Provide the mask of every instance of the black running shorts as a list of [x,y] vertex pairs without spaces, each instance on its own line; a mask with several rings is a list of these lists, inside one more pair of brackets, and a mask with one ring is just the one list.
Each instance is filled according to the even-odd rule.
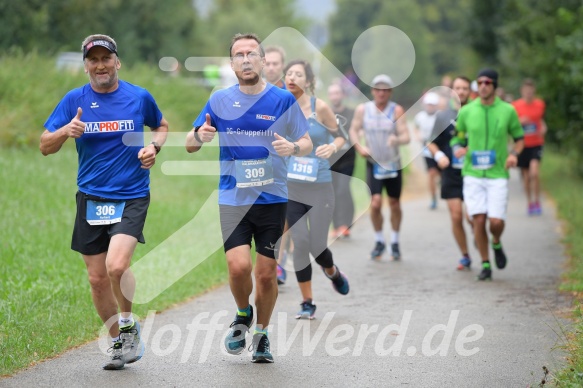
[[255,242],[256,252],[264,256],[276,259],[278,254],[280,239],[283,233],[287,207],[287,203],[276,203],[274,204],[256,204],[249,206],[239,206],[219,205],[221,227],[225,253],[233,248],[243,245],[247,245],[251,246],[252,238]]
[[449,167],[442,171],[441,176],[441,199],[453,199],[458,198],[463,200],[463,178],[461,173],[461,169],[456,169]]
[[109,243],[112,236],[118,234],[125,234],[135,237],[141,243],[145,243],[143,231],[150,200],[150,196],[134,199],[127,200],[124,209],[121,221],[117,223],[106,225],[90,225],[87,221],[86,217],[87,211],[87,200],[109,201],[108,199],[92,196],[78,191],[76,195],[77,211],[71,245],[71,249],[85,255],[96,255],[108,251]]
[[521,153],[518,157],[518,161],[517,163],[518,167],[528,169],[530,164],[531,160],[535,159],[541,162],[543,151],[543,146],[537,146],[533,147],[525,147]]
[[399,199],[401,195],[402,187],[402,170],[399,170],[397,177],[379,180],[374,178],[373,171],[373,167],[371,163],[367,161],[367,183],[371,191],[371,195],[381,194],[384,187],[389,197]]

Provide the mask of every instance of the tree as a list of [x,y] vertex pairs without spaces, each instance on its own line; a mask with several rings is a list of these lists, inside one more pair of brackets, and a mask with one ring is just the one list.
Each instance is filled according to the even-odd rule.
[[[431,49],[428,43],[429,33],[423,21],[421,10],[417,3],[407,0],[396,0],[389,2],[373,0],[363,3],[357,3],[347,0],[339,0],[337,4],[337,13],[330,18],[330,42],[325,52],[330,60],[340,69],[346,69],[352,67],[352,55],[354,43],[361,34],[373,27],[386,25],[398,28],[406,34],[413,44],[416,58],[413,71],[408,79],[402,86],[397,88],[397,97],[400,101],[411,102],[416,101],[424,89],[434,86],[432,82],[435,78],[435,71],[431,59]],[[370,53],[371,57],[364,58],[368,61],[389,62],[398,61],[398,57],[403,53],[383,51],[383,42],[371,42]],[[370,88],[367,84],[360,87],[367,95]],[[369,74],[367,79],[361,81],[370,82],[372,78]],[[385,71],[390,74],[390,69]]]
[[199,24],[198,34],[205,35],[204,41],[196,50],[196,55],[217,56],[227,56],[231,38],[237,33],[245,33],[252,32],[257,34],[263,40],[280,27],[292,27],[302,32],[306,29],[307,22],[294,13],[294,4],[288,0],[275,0],[268,2],[260,0],[249,0],[244,2],[233,0],[216,0],[213,5],[208,17]]
[[0,26],[0,53],[15,48],[21,49],[25,51],[29,51],[33,49],[38,45],[46,44],[46,21],[47,17],[46,2],[39,0],[22,0],[18,1],[8,0],[0,0],[0,15],[2,15]]
[[484,64],[494,66],[500,63],[498,57],[500,42],[500,36],[498,29],[503,23],[504,14],[503,9],[505,0],[472,0],[470,18],[471,22],[468,26],[467,34],[470,39],[471,46],[474,50],[481,58]]
[[326,56],[336,67],[342,71],[352,68],[351,54],[354,43],[363,31],[373,25],[373,20],[375,16],[379,11],[382,5],[382,0],[373,0],[362,3],[357,3],[350,0],[337,0],[337,6],[336,13],[331,16],[329,22],[329,33],[330,39],[328,44],[324,51]]
[[532,77],[537,83],[537,91],[547,103],[546,119],[549,129],[547,140],[559,146],[564,153],[571,153],[579,173],[583,177],[583,131],[583,55],[583,4],[578,0],[566,0],[545,2],[518,0],[511,0],[503,12],[507,17],[499,33],[502,38],[501,54],[504,72],[515,78],[517,87],[522,77]]

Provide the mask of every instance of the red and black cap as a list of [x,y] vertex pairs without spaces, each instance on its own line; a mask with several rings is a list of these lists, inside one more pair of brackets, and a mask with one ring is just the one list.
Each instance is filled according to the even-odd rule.
[[85,59],[90,49],[96,46],[99,46],[107,48],[110,52],[115,53],[117,56],[117,49],[115,44],[107,40],[101,39],[97,39],[87,43],[83,48],[83,59]]

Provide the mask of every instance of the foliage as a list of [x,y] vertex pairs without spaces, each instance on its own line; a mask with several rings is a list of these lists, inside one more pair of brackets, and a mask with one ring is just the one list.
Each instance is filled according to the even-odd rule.
[[[3,119],[4,128],[0,133],[0,146],[20,146],[37,145],[44,123],[58,102],[69,90],[87,83],[89,78],[83,72],[71,73],[57,70],[53,58],[33,53],[17,54],[0,58],[0,102],[0,115]],[[208,96],[208,91],[195,83],[194,78],[172,77],[155,67],[146,65],[126,66],[122,58],[122,67],[119,73],[120,79],[137,84],[149,90],[156,100],[162,112],[169,122],[171,130],[188,130],[195,116]]]
[[[407,35],[414,45],[416,57],[415,68],[409,78],[397,91],[400,101],[414,101],[418,99],[423,90],[431,86],[431,82],[436,78],[429,43],[430,34],[423,20],[422,10],[418,3],[405,0],[398,0],[387,2],[372,0],[365,3],[357,3],[346,0],[337,0],[337,12],[331,18],[329,23],[330,33],[330,43],[324,52],[331,61],[340,69],[350,69],[352,65],[352,52],[354,43],[361,34],[372,27],[382,25],[389,25],[400,29]],[[386,58],[390,55],[400,55],[396,53],[383,52],[382,48],[373,47],[370,51],[376,51],[378,58]],[[362,91],[368,94],[370,88],[366,85],[361,87]],[[371,80],[361,80],[369,82]]]
[[129,65],[145,60],[155,64],[162,56],[172,56],[182,59],[188,56],[190,51],[199,41],[194,34],[195,27],[198,22],[195,10],[190,0],[169,0],[162,2],[151,0],[103,0],[99,2],[87,2],[79,0],[62,0],[54,2],[44,2],[37,0],[14,1],[10,0],[0,0],[0,14],[11,16],[3,18],[0,24],[0,53],[6,53],[12,48],[20,48],[26,52],[35,49],[44,54],[53,54],[59,51],[74,51],[79,52],[82,39],[91,34],[102,33],[112,36],[118,42],[120,55]]
[[504,37],[503,55],[503,71],[516,81],[515,88],[523,77],[532,77],[537,83],[537,91],[547,103],[546,119],[549,129],[547,137],[549,142],[559,145],[564,153],[568,153],[577,160],[575,164],[579,174],[583,177],[583,134],[581,130],[583,126],[583,4],[576,0],[569,0],[545,2],[514,0],[509,2],[504,12],[508,17],[499,34]]
[[[199,27],[199,34],[205,34],[204,44],[197,51],[197,55],[216,56],[228,56],[231,38],[237,33],[256,33],[263,40],[279,27],[293,27],[301,32],[305,30],[306,22],[294,13],[294,3],[288,0],[276,0],[268,2],[257,0],[251,0],[243,2],[234,0],[218,0],[215,1],[208,17],[202,21]],[[212,34],[206,33],[212,30]]]
[[583,201],[573,199],[580,198],[581,187],[583,186],[583,178],[576,175],[575,161],[568,156],[551,149],[545,152],[544,160],[541,166],[541,176],[544,187],[557,205],[558,215],[563,220],[564,242],[566,248],[566,252],[569,258],[568,267],[561,282],[560,289],[571,293],[576,296],[576,305],[572,315],[573,323],[566,334],[566,345],[562,348],[567,354],[568,366],[555,374],[554,379],[556,386],[563,387],[580,387],[583,380],[583,316],[581,312],[581,297],[583,290],[583,241],[580,237],[580,232],[583,227]]

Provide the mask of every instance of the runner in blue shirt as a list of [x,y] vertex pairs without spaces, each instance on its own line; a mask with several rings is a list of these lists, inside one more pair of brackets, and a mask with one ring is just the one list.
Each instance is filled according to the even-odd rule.
[[267,330],[278,292],[276,277],[276,259],[283,230],[287,204],[286,157],[292,155],[302,156],[312,152],[312,143],[308,134],[308,125],[292,94],[266,82],[261,76],[265,63],[265,55],[259,39],[255,34],[237,34],[232,39],[230,51],[231,65],[239,81],[236,85],[213,94],[193,124],[194,128],[186,137],[186,148],[188,152],[197,152],[204,143],[211,142],[218,133],[220,150],[220,168],[219,197],[220,219],[231,289],[238,308],[235,319],[225,340],[226,351],[231,354],[240,354],[246,346],[245,334],[252,325],[254,316],[249,300],[253,288],[252,275],[251,243],[254,238],[257,255],[255,267],[257,323],[253,337],[253,362],[274,362],[270,352]]
[[[140,327],[132,315],[132,301],[125,296],[133,295],[135,284],[124,283],[122,292],[121,277],[128,270],[137,242],[144,243],[143,229],[149,204],[149,169],[154,165],[157,154],[166,140],[168,125],[153,98],[147,90],[118,79],[121,63],[117,55],[117,45],[110,36],[97,34],[88,36],[82,43],[84,66],[91,82],[67,93],[44,124],[45,129],[40,140],[40,149],[44,156],[56,153],[69,138],[75,139],[79,165],[77,181],[79,190],[76,195],[77,211],[71,247],[82,255],[86,265],[95,308],[105,324],[113,317],[118,317],[108,329],[113,341],[111,360],[102,367],[106,369],[122,369],[126,363],[133,363],[142,357],[145,345],[140,340]],[[144,126],[151,127],[153,141],[144,147]]]

